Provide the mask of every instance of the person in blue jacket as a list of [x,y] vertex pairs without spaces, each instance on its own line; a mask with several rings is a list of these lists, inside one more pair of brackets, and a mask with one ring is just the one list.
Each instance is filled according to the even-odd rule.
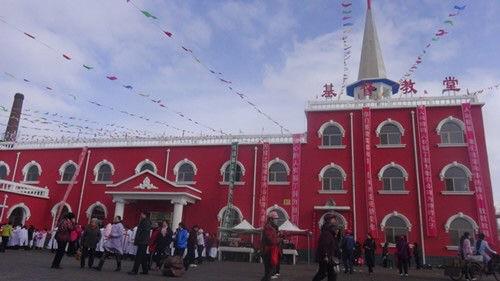
[[185,250],[187,247],[188,242],[189,234],[188,230],[186,229],[184,223],[180,222],[175,234],[175,248],[174,255],[178,256],[183,257]]

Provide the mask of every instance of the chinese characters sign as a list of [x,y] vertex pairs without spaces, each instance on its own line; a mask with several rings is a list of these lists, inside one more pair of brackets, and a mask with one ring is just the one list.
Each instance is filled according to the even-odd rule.
[[442,91],[442,93],[449,92],[456,92],[460,91],[460,88],[458,88],[458,80],[454,77],[448,76],[450,77],[445,77],[444,81],[443,79],[443,84],[445,87]]
[[299,222],[300,190],[300,180],[301,158],[301,134],[294,134],[292,138],[293,138],[292,167],[292,184],[291,193],[292,191],[291,199],[292,203],[291,212],[291,221],[298,226]]
[[378,238],[376,209],[375,206],[374,191],[372,179],[371,149],[371,113],[370,109],[366,107],[362,109],[363,129],[363,140],[364,154],[365,182],[366,198],[368,217],[368,230],[374,238]]
[[471,112],[471,107],[470,103],[462,103],[462,110],[465,128],[465,134],[467,142],[468,152],[475,191],[476,200],[479,217],[479,226],[481,231],[489,238],[495,238],[497,234],[492,234],[488,205],[485,196],[480,164],[478,148],[477,146]]
[[261,178],[261,188],[259,204],[260,212],[260,225],[262,226],[265,224],[266,218],[267,201],[268,193],[268,166],[270,155],[270,145],[268,142],[264,142],[263,145],[262,158],[262,162],[261,167],[262,165]]
[[330,84],[326,84],[325,83],[323,92],[322,97],[324,97],[328,99],[337,96],[333,88],[333,84],[331,82]]
[[416,94],[417,92],[417,90],[415,88],[415,82],[414,82],[410,79],[406,79],[408,80],[403,80],[401,84],[401,90],[403,93],[404,94]]
[[428,126],[425,106],[421,105],[417,107],[417,115],[418,135],[420,151],[421,166],[424,190],[424,203],[425,211],[426,231],[427,237],[436,237],[437,235],[436,215],[435,211],[434,196],[432,181],[431,159],[429,141]]

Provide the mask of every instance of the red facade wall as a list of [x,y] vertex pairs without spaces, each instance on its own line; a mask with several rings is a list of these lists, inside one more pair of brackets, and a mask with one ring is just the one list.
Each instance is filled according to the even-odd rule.
[[[314,210],[314,206],[324,206],[329,199],[334,199],[336,206],[348,206],[350,210],[337,211],[347,219],[349,229],[353,230],[353,224],[356,219],[357,239],[363,240],[367,231],[367,214],[365,198],[365,180],[361,110],[347,110],[343,111],[307,112],[307,142],[302,145],[299,227],[318,231],[318,221],[325,211]],[[105,158],[114,165],[113,183],[134,175],[137,164],[145,159],[155,162],[159,175],[164,176],[168,148],[170,150],[167,179],[175,182],[174,165],[185,158],[195,163],[197,168],[194,187],[202,191],[201,201],[184,207],[183,220],[189,225],[197,224],[214,233],[219,225],[217,214],[227,203],[227,185],[222,185],[221,167],[230,157],[230,145],[207,146],[133,147],[111,148],[90,148],[91,152],[80,214],[80,222],[87,222],[85,211],[98,200],[107,206],[109,220],[115,212],[111,196],[104,194],[109,188],[102,184],[94,184],[94,166]],[[416,108],[399,108],[395,109],[372,109],[372,161],[377,220],[379,224],[386,215],[395,211],[407,217],[412,225],[408,240],[415,242],[420,242],[420,228],[418,211],[417,184],[413,143],[412,112]],[[438,176],[444,166],[454,161],[469,166],[467,147],[437,147],[441,140],[436,131],[439,122],[449,116],[462,119],[460,106],[447,107],[427,107],[434,192],[438,230],[438,236],[434,238],[424,237],[427,255],[440,256],[457,254],[446,249],[449,239],[444,226],[449,217],[461,212],[477,220],[476,202],[473,195],[443,195],[444,183]],[[23,202],[31,209],[31,217],[27,224],[50,228],[52,221],[50,209],[62,199],[67,186],[56,182],[60,179],[59,167],[70,159],[77,162],[81,149],[37,149],[33,150],[0,150],[0,160],[6,162],[10,168],[9,181],[12,176],[17,152],[21,152],[15,178],[15,182],[24,180],[21,171],[25,164],[33,160],[38,162],[42,168],[39,186],[50,188],[50,200],[38,199],[9,193],[8,206]],[[239,145],[238,160],[244,167],[243,185],[237,185],[234,190],[234,205],[240,209],[244,218],[251,222],[253,181],[255,172],[256,186],[255,227],[259,216],[258,200],[260,192],[262,145]],[[492,225],[497,229],[493,211],[493,198],[487,156],[481,107],[474,105],[473,116],[485,188],[488,197]],[[383,187],[378,175],[381,168],[392,162],[401,165],[409,175],[404,185],[409,194],[378,194]],[[347,192],[343,194],[320,194],[321,182],[318,178],[321,169],[331,163],[339,165],[348,174],[342,186]],[[375,131],[378,125],[388,118],[398,122],[405,128],[402,143],[406,147],[394,148],[378,148],[380,140]],[[334,149],[322,149],[318,129],[329,119],[339,123],[345,131],[343,142],[346,148]],[[139,201],[126,204],[124,220],[127,225],[133,226],[138,217],[139,211],[143,209],[170,212],[174,208],[169,201]],[[291,206],[286,204],[291,198],[291,172],[288,185],[269,185],[268,206],[278,205],[291,214]],[[292,169],[292,144],[271,144],[270,159],[280,158]],[[85,164],[67,201],[73,212],[77,212],[83,181]],[[352,175],[353,171],[356,191],[356,218],[353,211]],[[351,134],[350,117],[352,112],[353,120],[354,147],[351,147]],[[354,171],[351,167],[351,152],[354,148]],[[300,239],[300,248],[306,247],[306,239]],[[380,232],[380,241],[384,240],[383,232]],[[257,159],[253,154],[257,147]],[[254,172],[254,160],[258,165]],[[471,180],[470,187],[474,190]]]

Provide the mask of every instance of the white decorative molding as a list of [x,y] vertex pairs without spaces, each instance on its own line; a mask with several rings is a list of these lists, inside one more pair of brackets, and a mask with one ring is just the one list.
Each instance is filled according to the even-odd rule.
[[9,165],[5,162],[4,161],[0,161],[0,166],[4,166],[6,169],[6,175],[8,176],[10,173],[10,169]]
[[93,172],[95,176],[96,181],[97,181],[97,177],[99,170],[102,165],[106,164],[110,166],[112,175],[114,175],[115,171],[114,165],[109,161],[105,159],[103,159],[103,160],[97,163],[94,168]]
[[[61,200],[60,202],[59,202],[52,207],[51,211],[51,215],[54,217],[55,217],[58,209],[63,203]],[[71,211],[72,213],[72,209],[70,205],[66,202],[64,202],[64,207],[65,205],[70,213]]]
[[283,182],[277,182],[272,181],[268,182],[268,185],[275,186],[286,186],[290,185],[290,182],[289,181]]
[[406,144],[376,144],[376,147],[379,148],[389,148],[387,149],[394,148],[405,148],[406,146]]
[[[221,166],[220,173],[222,177],[224,177],[225,169],[230,165],[231,161],[229,160],[228,160]],[[242,176],[244,176],[246,171],[244,166],[240,161],[236,161],[237,165],[239,165],[241,169]]]
[[453,167],[457,167],[462,169],[466,174],[466,175],[469,179],[469,181],[472,177],[472,174],[468,167],[456,161],[455,161],[451,163],[445,166],[444,166],[439,175],[442,182],[443,181],[444,181],[446,171],[450,168]]
[[149,178],[150,177],[145,177],[142,183],[135,187],[136,189],[149,190],[153,189],[157,189],[159,188],[152,184],[151,181]]
[[195,163],[190,160],[186,158],[178,162],[177,163],[174,167],[173,169],[174,175],[178,176],[178,172],[180,168],[183,164],[189,164],[193,167],[194,175],[198,174],[197,173],[197,168],[195,164]]
[[462,120],[459,119],[452,116],[450,116],[440,121],[437,126],[436,129],[437,134],[440,134],[441,130],[443,125],[448,122],[452,122],[456,124],[461,128],[462,132],[466,131],[465,130],[465,125]]
[[38,169],[39,177],[40,175],[41,177],[42,171],[41,165],[37,162],[33,160],[32,160],[25,165],[22,170],[22,173],[24,177],[24,181],[26,181],[26,177],[29,169],[30,169],[31,166],[35,165]]
[[344,181],[346,180],[346,173],[342,168],[342,167],[332,162],[332,163],[329,164],[323,167],[318,175],[318,180],[321,182],[323,178],[324,173],[329,169],[332,168],[339,170],[342,176]]
[[322,149],[326,150],[331,149],[345,149],[346,147],[346,145],[334,145],[328,146],[320,145],[319,144],[318,149]]
[[444,195],[449,195],[466,196],[470,196],[475,194],[475,192],[473,191],[441,191],[441,194]]
[[381,231],[384,231],[388,219],[394,216],[401,218],[406,224],[408,231],[411,231],[412,225],[409,219],[404,215],[396,211],[393,211],[393,212],[386,215],[382,220],[380,225],[381,229]]
[[461,212],[460,212],[456,214],[448,218],[448,219],[445,224],[445,232],[448,233],[450,229],[451,225],[451,224],[455,219],[460,218],[464,219],[470,223],[471,223],[473,228],[476,233],[478,233],[479,229],[478,225],[477,224],[473,218]]
[[[221,208],[217,215],[217,218],[219,222],[222,220],[222,215],[223,217],[224,212],[227,208],[227,206],[223,206],[225,207]],[[243,221],[243,215],[240,209],[234,205],[233,204],[232,209],[233,209],[237,212],[239,217],[240,221]]]
[[399,130],[402,136],[404,135],[405,130],[403,126],[397,121],[393,120],[390,118],[387,119],[383,121],[377,126],[376,131],[376,135],[379,136],[381,131],[382,127],[389,124],[395,125]]
[[272,164],[277,163],[281,163],[285,168],[288,176],[290,173],[290,169],[287,163],[283,160],[278,157],[275,158],[270,161],[269,161],[268,165],[268,169],[270,168]]
[[267,207],[266,214],[267,216],[271,211],[275,210],[279,210],[279,211],[283,212],[284,215],[286,220],[289,220],[290,218],[287,211],[283,208],[276,204],[274,204],[274,205],[268,208]]
[[89,218],[90,220],[94,208],[99,207],[103,209],[104,213],[104,217],[106,218],[108,217],[108,213],[107,209],[105,205],[99,201],[96,201],[96,202],[89,206],[86,211],[87,218]]
[[21,183],[4,180],[0,180],[0,191],[5,192],[20,194],[27,196],[41,198],[45,199],[49,199],[49,189],[46,187],[44,188]]
[[334,126],[338,127],[343,137],[345,136],[345,131],[341,124],[332,120],[330,120],[322,124],[318,130],[318,137],[322,137],[323,135],[323,131],[328,127],[333,125]]
[[437,146],[441,148],[452,147],[467,147],[467,143],[438,143]]
[[7,218],[9,218],[14,210],[17,208],[22,208],[24,212],[23,225],[24,223],[24,221],[29,220],[30,216],[31,218],[31,213],[29,207],[24,203],[18,203],[18,204],[11,206],[7,214]]
[[148,159],[145,159],[139,163],[138,164],[135,169],[135,173],[137,174],[141,172],[141,167],[142,169],[143,165],[148,164],[152,165],[154,170],[154,171],[152,172],[157,173],[157,167],[154,162]]
[[411,192],[408,190],[378,190],[378,194],[389,195],[407,195]]
[[318,194],[347,194],[348,192],[349,191],[345,189],[339,190],[327,190],[319,189],[318,192]]
[[188,201],[184,198],[175,198],[171,199],[171,204],[179,204],[184,206],[187,205]]
[[[222,186],[227,186],[231,183],[223,181],[219,181],[219,184]],[[234,182],[234,185],[237,186],[241,186],[245,185],[245,182]]]
[[408,181],[408,172],[400,165],[394,162],[390,162],[390,163],[382,167],[378,174],[379,181],[382,181],[383,175],[384,172],[389,168],[395,168],[399,169],[402,173],[404,178],[405,178],[405,181]]

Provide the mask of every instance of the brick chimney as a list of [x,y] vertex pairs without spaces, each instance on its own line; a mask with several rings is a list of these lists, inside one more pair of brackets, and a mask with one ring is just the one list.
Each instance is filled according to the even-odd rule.
[[16,93],[14,97],[14,101],[11,109],[11,113],[9,118],[7,127],[5,132],[4,141],[16,141],[16,139],[19,127],[19,124],[21,116],[22,108],[24,97],[24,95],[20,93]]

